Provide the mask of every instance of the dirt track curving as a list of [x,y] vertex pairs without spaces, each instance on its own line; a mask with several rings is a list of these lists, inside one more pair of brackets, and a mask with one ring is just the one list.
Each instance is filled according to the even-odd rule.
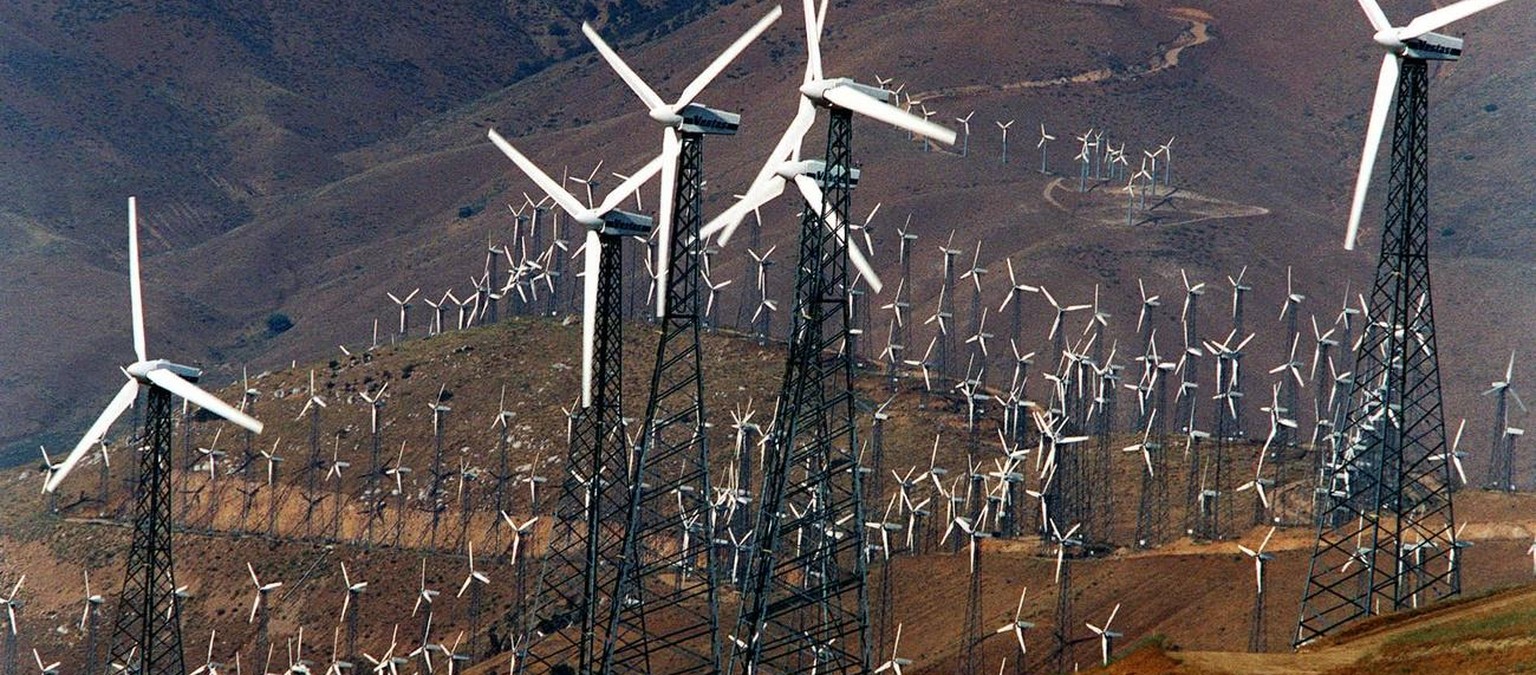
[[1210,40],[1209,26],[1212,16],[1201,10],[1190,8],[1172,8],[1163,12],[1171,18],[1187,22],[1190,26],[1164,51],[1148,58],[1143,66],[1123,69],[1099,68],[1075,74],[1040,80],[1028,80],[997,84],[983,84],[948,87],[912,94],[912,102],[925,102],[955,96],[1023,90],[1116,80],[1131,80],[1179,66],[1182,53],[1185,49],[1203,44]]

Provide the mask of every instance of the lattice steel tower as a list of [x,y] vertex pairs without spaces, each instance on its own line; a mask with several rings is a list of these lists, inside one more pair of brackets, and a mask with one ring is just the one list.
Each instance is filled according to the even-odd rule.
[[[755,528],[757,546],[751,552],[740,614],[735,628],[729,671],[744,673],[776,672],[866,673],[869,660],[864,517],[853,420],[852,363],[846,344],[849,315],[847,288],[850,282],[845,240],[850,197],[851,112],[834,106],[830,111],[826,163],[819,178],[824,195],[822,213],[809,206],[802,215],[790,349],[772,431]],[[845,231],[839,234],[827,225],[834,220]]]
[[[134,531],[127,563],[123,590],[117,608],[108,663],[122,665],[129,672],[141,675],[185,675],[185,668],[172,553],[172,454],[173,414],[172,395],[160,386],[147,386],[144,428],[145,447],[140,456],[139,480],[135,494]],[[108,673],[120,672],[116,667],[109,666]]]
[[1450,464],[1447,456],[1429,272],[1427,192],[1427,62],[1415,52],[1400,56],[1401,76],[1397,82],[1390,179],[1382,247],[1353,382],[1339,450],[1324,469],[1321,519],[1294,643],[1304,644],[1358,618],[1394,611],[1457,593]]
[[708,522],[711,498],[699,338],[700,294],[700,194],[703,128],[683,126],[675,194],[673,219],[669,250],[664,252],[670,274],[665,288],[666,300],[641,439],[628,480],[629,504],[624,551],[613,597],[623,600],[612,605],[603,666],[604,673],[713,673],[719,670],[717,571],[710,563],[711,535],[697,524]]
[[524,634],[542,636],[530,645],[528,657],[532,673],[597,673],[607,634],[606,616],[613,599],[628,509],[628,494],[619,484],[627,475],[629,451],[623,426],[621,402],[623,289],[621,279],[623,238],[645,235],[651,226],[648,218],[611,212],[620,217],[605,220],[588,246],[599,245],[598,269],[586,271],[598,276],[594,324],[595,341],[590,403],[574,413],[568,468],[560,487],[548,551],[543,560],[532,608],[525,615]]

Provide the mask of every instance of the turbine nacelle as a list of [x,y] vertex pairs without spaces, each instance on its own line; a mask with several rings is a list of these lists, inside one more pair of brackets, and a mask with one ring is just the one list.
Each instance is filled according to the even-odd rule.
[[675,127],[684,133],[690,133],[712,135],[734,135],[739,130],[741,118],[740,114],[719,110],[691,102],[678,113],[669,111],[665,119],[658,117],[658,111],[652,111],[651,117],[664,124]]
[[167,370],[190,382],[196,382],[202,373],[199,369],[174,363],[164,359],[156,359],[136,362],[124,368],[124,372],[129,376],[145,384],[150,384],[149,373],[160,370]]
[[1411,37],[1403,37],[1403,28],[1390,28],[1376,32],[1373,36],[1373,41],[1390,52],[1404,57],[1430,61],[1455,61],[1460,59],[1464,42],[1462,38],[1431,32]]
[[854,90],[881,103],[890,104],[894,101],[894,93],[881,87],[865,85],[846,77],[814,80],[805,83],[798,89],[802,94],[822,105],[829,107],[837,106],[835,102],[831,101],[827,95],[828,91],[835,88],[846,87]]
[[602,235],[647,237],[654,228],[654,220],[650,217],[617,209],[606,211],[593,223],[582,222],[589,228],[596,231]]
[[828,172],[826,161],[817,159],[798,162],[787,162],[786,165],[794,168],[794,173],[780,174],[793,180],[794,175],[805,175],[813,179],[822,188],[828,188],[835,177],[845,180],[849,189],[857,187],[862,171],[858,168],[848,169],[848,174],[845,178],[839,175]]

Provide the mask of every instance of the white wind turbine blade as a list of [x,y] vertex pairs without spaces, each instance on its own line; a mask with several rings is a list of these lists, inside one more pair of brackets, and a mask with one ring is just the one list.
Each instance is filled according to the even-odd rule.
[[728,243],[737,226],[746,215],[782,194],[786,179],[776,174],[770,174],[762,183],[753,185],[747,194],[700,229],[700,239],[707,239],[719,233],[718,241],[722,246]]
[[595,214],[605,214],[616,209],[645,183],[657,175],[664,165],[665,153],[654,158],[638,171],[622,182],[611,191],[595,209]]
[[588,207],[580,202],[557,182],[540,169],[493,129],[489,129],[487,134],[491,141],[552,199],[563,209],[574,218],[581,220],[588,211]]
[[85,434],[66,458],[57,468],[43,488],[48,492],[53,492],[85,454],[99,442],[113,422],[133,404],[138,392],[138,381],[130,377],[99,417],[88,429]]
[[648,110],[654,110],[665,107],[665,103],[617,54],[598,34],[587,22],[583,22],[582,31],[593,45],[602,57],[641,100]]
[[1374,30],[1378,31],[1390,30],[1392,27],[1388,18],[1375,0],[1358,0],[1359,4],[1366,15]]
[[673,106],[676,111],[692,102],[694,98],[762,33],[782,16],[783,11],[781,6],[775,6],[772,10],[712,61],[683,91],[678,100]]
[[718,243],[722,246],[727,245],[737,228],[748,212],[753,211],[782,192],[785,179],[776,173],[783,162],[798,158],[801,144],[805,135],[814,123],[816,115],[816,106],[808,97],[800,96],[795,116],[749,187],[746,198],[739,201],[701,229],[700,236],[707,239],[719,232]]
[[595,355],[595,325],[599,286],[599,271],[601,255],[601,239],[595,230],[588,230],[584,247],[584,258],[585,264],[583,294],[582,361],[582,407],[590,407],[592,403],[593,360]]
[[815,79],[821,79],[823,75],[819,42],[821,26],[814,0],[803,0],[804,18],[806,33],[808,58],[807,67],[808,78]]
[[133,342],[136,356],[139,361],[148,360],[147,353],[144,321],[142,289],[136,208],[136,197],[129,197],[128,203],[129,211],[129,250],[130,284]]
[[897,107],[875,99],[851,87],[835,86],[826,90],[822,95],[829,101],[854,112],[917,134],[947,145],[953,145],[958,135],[952,130],[902,110]]
[[883,288],[883,284],[868,261],[858,247],[846,239],[842,224],[834,211],[825,208],[824,195],[815,180],[803,174],[795,176],[795,182],[806,202],[819,213],[827,215],[830,219],[826,224],[834,233],[847,250],[850,261],[876,294]]
[[785,161],[798,160],[801,146],[804,137],[814,123],[816,116],[816,106],[813,100],[800,95],[795,115],[754,179],[749,189],[750,190],[776,173],[779,164]]
[[183,379],[170,370],[162,369],[152,369],[144,376],[158,386],[216,415],[258,434],[263,430],[263,424],[257,420],[222,401],[193,384]]
[[667,293],[672,241],[677,171],[681,147],[677,129],[669,126],[664,131],[660,187],[660,202],[656,224],[657,237],[655,268],[656,294],[656,318],[664,318],[667,310]]
[[1400,68],[1397,55],[1389,52],[1383,56],[1381,69],[1370,115],[1346,233],[1345,250],[1354,250],[1370,180],[1386,123],[1386,118],[1394,96]]
[[1406,26],[1395,31],[1395,36],[1399,39],[1410,39],[1438,29],[1448,24],[1502,3],[1506,0],[1463,0],[1452,5],[1428,12],[1414,19]]

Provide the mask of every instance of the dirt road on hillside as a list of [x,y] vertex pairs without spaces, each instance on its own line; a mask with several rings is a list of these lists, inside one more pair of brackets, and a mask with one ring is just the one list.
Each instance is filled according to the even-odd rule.
[[1110,80],[1128,80],[1158,73],[1178,66],[1183,50],[1210,42],[1209,25],[1213,18],[1208,13],[1192,8],[1171,8],[1164,13],[1171,18],[1187,22],[1188,26],[1164,52],[1148,58],[1143,66],[1118,70],[1107,68],[1094,69],[1081,73],[1040,80],[1029,80],[997,84],[983,84],[948,87],[912,94],[911,99],[914,103],[935,100],[954,96],[971,95],[1002,91],[1010,91],[1099,82]]

